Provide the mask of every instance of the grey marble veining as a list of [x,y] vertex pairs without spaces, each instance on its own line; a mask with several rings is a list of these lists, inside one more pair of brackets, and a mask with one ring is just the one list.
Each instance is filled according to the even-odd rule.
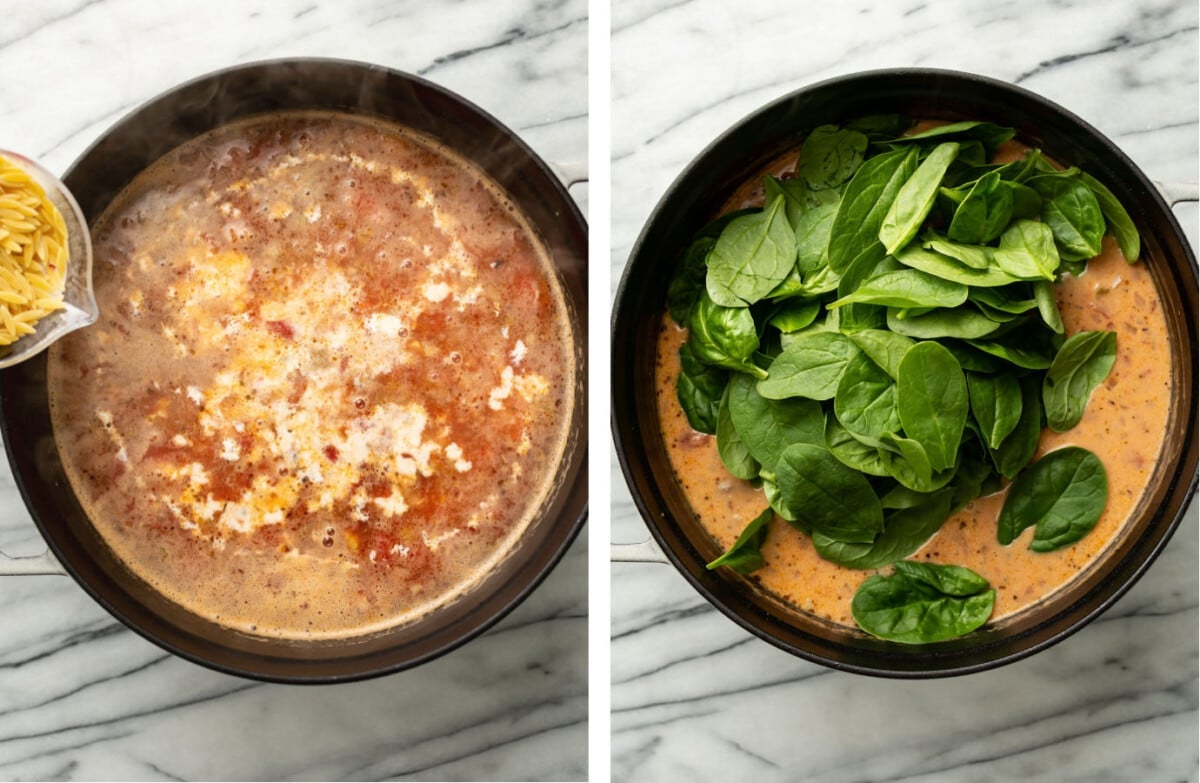
[[[585,530],[541,588],[494,629],[455,652],[414,670],[362,683],[316,687],[259,684],[216,673],[173,657],[121,626],[67,577],[6,577],[0,583],[0,779],[288,779],[579,780],[587,773],[587,534]],[[129,0],[49,0],[35,3],[2,3],[0,19],[0,146],[26,152],[60,173],[104,130],[132,109],[178,83],[232,64],[285,57],[332,57],[372,62],[422,75],[464,96],[518,133],[543,159],[569,169],[587,158],[587,7],[585,1],[465,0],[442,3],[376,0],[342,2],[213,0],[204,4]],[[6,461],[0,469],[0,547],[13,554],[35,554],[45,549],[15,489]],[[586,186],[571,191],[585,206]]]
[[[1198,779],[1197,508],[1193,500],[1176,535],[1147,574],[1100,619],[1051,649],[1001,669],[948,680],[902,683],[839,673],[799,660],[748,634],[710,606],[669,566],[614,564],[612,594],[612,768],[614,780],[642,782],[683,780],[836,781],[1194,781]],[[733,4],[706,0],[646,0],[614,4],[612,18],[612,283],[614,292],[630,250],[649,213],[675,177],[714,138],[754,109],[795,89],[833,76],[875,68],[927,66],[969,71],[1020,84],[1074,111],[1119,145],[1153,180],[1196,183],[1198,177],[1197,8],[1193,2],[992,2],[851,0],[843,3],[794,3],[783,0]],[[640,541],[648,536],[615,462],[611,463],[613,541]],[[1174,210],[1195,247],[1198,225],[1196,204],[1181,204]]]

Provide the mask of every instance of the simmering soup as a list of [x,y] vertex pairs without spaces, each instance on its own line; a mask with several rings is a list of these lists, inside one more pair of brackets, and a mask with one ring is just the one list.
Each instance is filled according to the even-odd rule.
[[511,550],[544,498],[564,448],[574,369],[566,307],[546,253],[528,224],[484,173],[427,140],[391,126],[336,114],[293,113],[232,123],[174,150],[137,178],[112,204],[93,229],[100,322],[56,344],[49,358],[50,399],[58,448],[71,480],[100,536],[133,573],[193,612],[245,632],[284,638],[330,638],[365,633],[413,620],[467,591]]

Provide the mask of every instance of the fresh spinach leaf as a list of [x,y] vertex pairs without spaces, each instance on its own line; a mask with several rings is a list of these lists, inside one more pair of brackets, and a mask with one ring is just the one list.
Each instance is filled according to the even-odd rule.
[[867,136],[854,130],[842,129],[832,125],[822,125],[814,129],[805,140],[796,167],[796,176],[812,190],[824,190],[838,187],[849,180],[862,163],[868,143]]
[[1040,552],[1052,551],[1079,540],[1094,527],[1106,505],[1108,488],[1105,469],[1096,454],[1079,447],[1066,447],[1046,454],[1013,482],[1001,511],[998,524],[998,541],[1004,545],[1011,544],[1027,527],[1036,526],[1030,549]]
[[992,258],[995,248],[983,245],[962,244],[940,236],[936,232],[930,231],[925,234],[921,244],[924,249],[949,257],[974,270],[986,270],[992,265]]
[[733,308],[746,307],[764,298],[784,280],[796,264],[796,236],[786,217],[783,197],[777,196],[759,213],[739,217],[728,224],[709,253],[706,286],[708,294],[717,305]]
[[1021,183],[1015,182],[1006,182],[1008,187],[1012,194],[1012,219],[1030,219],[1038,217],[1041,213],[1043,208],[1043,201],[1040,195],[1033,189]]
[[[989,288],[974,288],[969,293],[969,298],[984,311],[1009,316],[1020,315],[1038,306],[1036,300],[1027,296],[1029,285],[1023,283],[1010,286]],[[998,316],[992,316],[998,320]]]
[[767,508],[747,525],[731,547],[726,552],[705,566],[709,571],[723,566],[743,575],[747,575],[763,567],[766,563],[761,551],[769,532],[769,523],[774,515],[772,509]]
[[997,266],[1011,277],[1024,280],[1053,280],[1060,263],[1053,233],[1045,223],[1029,220],[1017,220],[1001,234],[999,247],[992,256]]
[[851,614],[860,628],[872,635],[885,640],[910,644],[926,644],[964,636],[986,623],[994,608],[995,592],[982,577],[966,568],[928,563],[912,563],[902,560],[895,563],[895,572],[889,576],[873,575],[861,584],[851,602]]
[[881,274],[866,280],[851,293],[828,304],[828,308],[835,308],[854,303],[863,303],[902,308],[956,307],[967,300],[967,287],[911,268],[904,268]]
[[934,588],[943,594],[960,597],[966,597],[979,594],[989,589],[990,585],[987,580],[972,570],[959,566],[938,564],[926,562],[901,561],[894,565],[896,572],[916,581],[922,582]]
[[781,399],[791,397],[805,397],[815,400],[831,399],[835,393],[842,374],[847,364],[858,352],[856,345],[846,336],[837,332],[817,332],[801,335],[789,343],[779,356],[770,365],[767,378],[758,383],[758,393],[768,399]]
[[1049,227],[1063,257],[1071,260],[1090,259],[1101,252],[1101,243],[1106,227],[1102,210],[1093,190],[1078,177],[1059,174],[1050,174],[1033,177],[1026,182],[1043,198],[1042,222]]
[[1055,292],[1054,285],[1048,281],[1038,281],[1033,284],[1036,305],[1044,323],[1056,334],[1064,334],[1065,328],[1058,307]]
[[838,460],[848,467],[868,475],[883,477],[890,475],[878,448],[864,443],[843,427],[834,416],[828,416],[825,436],[827,448]]
[[862,254],[879,245],[879,230],[892,202],[901,188],[917,167],[917,149],[909,148],[884,153],[867,159],[859,168],[845,188],[832,226],[828,247],[829,265],[835,272],[843,272]]
[[894,257],[902,264],[950,281],[974,287],[993,287],[1016,283],[1019,279],[990,264],[985,268],[974,268],[951,256],[910,244]]
[[847,129],[858,131],[868,137],[870,142],[882,142],[901,136],[914,122],[907,115],[892,113],[861,116],[844,124]]
[[1003,336],[1005,340],[968,340],[967,344],[979,351],[1001,359],[1017,367],[1032,370],[1043,370],[1049,367],[1053,358],[1053,346],[1045,340],[1033,335],[1026,329],[1017,329]]
[[807,523],[799,519],[785,507],[777,485],[774,473],[763,471],[760,475],[762,490],[770,508],[781,518],[788,522],[790,526],[808,536],[812,536],[812,529]]
[[807,279],[828,266],[828,246],[834,221],[840,202],[833,202],[815,207],[806,212],[799,220],[796,226],[796,256],[797,267],[801,277]]
[[833,409],[841,425],[856,435],[877,439],[885,434],[898,431],[901,425],[896,406],[896,384],[888,374],[864,354],[859,353],[846,365],[835,393]]
[[1016,377],[1011,374],[986,374],[967,372],[966,378],[971,411],[987,446],[998,449],[1004,440],[1015,429],[1021,417],[1022,399],[1020,384]]
[[732,424],[752,456],[758,461],[764,470],[774,472],[783,450],[796,443],[824,444],[825,420],[820,403],[802,398],[769,401],[758,393],[754,379],[742,374],[736,374],[730,379],[729,412]]
[[803,300],[789,299],[767,319],[767,323],[784,333],[797,332],[806,328],[815,321],[821,310],[821,303],[817,300]]
[[938,531],[949,515],[952,490],[946,489],[931,493],[916,493],[906,490],[918,501],[885,514],[884,530],[871,543],[855,543],[838,541],[828,537],[820,530],[814,530],[812,537],[815,549],[825,559],[846,567],[858,569],[875,569],[891,564],[914,553]]
[[[896,262],[885,255],[882,245],[876,243],[854,260],[844,271],[838,285],[838,296],[850,296],[867,280],[899,267]],[[826,311],[837,314],[839,330],[847,334],[858,330],[881,328],[885,322],[885,311],[881,306],[865,303],[852,303],[842,307]]]
[[740,479],[749,480],[759,476],[760,466],[733,425],[729,409],[730,384],[726,384],[720,400],[715,428],[718,452],[723,464],[732,475]]
[[929,493],[940,489],[948,484],[955,476],[957,466],[953,465],[936,471],[933,468],[925,448],[919,441],[892,433],[888,433],[881,436],[882,447],[879,452],[884,466],[889,475],[905,487],[916,492]]
[[922,144],[932,141],[941,142],[949,139],[960,140],[974,139],[979,141],[984,145],[987,157],[991,158],[999,146],[1015,136],[1014,129],[982,121],[963,121],[937,126],[924,131],[890,140],[892,144]]
[[958,154],[959,146],[956,142],[947,142],[938,145],[921,163],[900,189],[891,204],[880,226],[879,237],[889,255],[895,254],[913,238],[928,216],[935,202],[940,184],[950,164]]
[[726,307],[716,304],[704,291],[693,309],[688,323],[689,333],[689,344],[696,358],[706,363],[750,374],[760,378],[766,377],[766,372],[754,364],[751,358],[760,343],[757,328],[750,310],[743,307]]
[[897,411],[906,436],[919,442],[924,448],[934,473],[954,465],[969,409],[967,384],[959,364],[945,347],[932,340],[918,343],[907,352],[900,363],[896,386]]
[[688,343],[684,343],[679,350],[681,369],[676,385],[677,397],[691,427],[698,432],[713,434],[717,431],[718,414],[723,394],[728,382],[729,374],[726,370],[708,365],[697,359]]
[[1076,334],[1067,339],[1054,358],[1046,374],[1042,390],[1048,426],[1059,433],[1072,428],[1080,421],[1092,391],[1108,376],[1116,358],[1116,333],[1109,331],[1089,331]]
[[778,464],[776,479],[784,505],[798,518],[805,520],[814,530],[841,541],[871,542],[883,529],[883,512],[872,486],[862,474],[843,465],[824,447],[799,442],[784,450]]
[[911,338],[886,330],[867,329],[852,333],[848,336],[859,348],[893,379],[898,376],[899,364],[906,352],[916,344]]
[[989,450],[997,470],[1006,478],[1013,479],[1032,459],[1036,451],[1041,433],[1043,418],[1040,375],[1032,374],[1019,378],[1022,404],[1020,417],[1016,426],[997,448]]
[[1012,218],[1013,208],[1013,195],[1011,187],[1000,179],[999,173],[993,171],[977,180],[957,207],[947,230],[948,237],[955,242],[978,245],[983,245],[999,237]]
[[1082,182],[1090,188],[1097,201],[1107,225],[1127,262],[1134,263],[1140,258],[1140,237],[1135,225],[1124,207],[1112,192],[1100,182],[1085,172],[1081,172],[1079,176]]
[[920,340],[929,340],[943,338],[976,339],[989,336],[1000,330],[1003,325],[987,317],[974,308],[966,305],[951,309],[937,309],[921,315],[904,317],[904,311],[889,307],[887,314],[887,326],[896,333]]
[[686,326],[692,310],[705,289],[705,280],[707,272],[706,259],[708,253],[716,242],[712,237],[701,237],[691,242],[668,288],[668,311],[673,320],[681,326]]

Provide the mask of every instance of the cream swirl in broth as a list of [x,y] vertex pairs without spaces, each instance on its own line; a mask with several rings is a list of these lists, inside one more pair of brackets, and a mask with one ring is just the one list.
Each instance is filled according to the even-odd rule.
[[340,637],[384,628],[416,618],[467,590],[512,548],[541,502],[563,450],[575,373],[565,304],[544,249],[524,220],[485,174],[428,141],[380,123],[329,114],[299,114],[244,121],[217,130],[168,154],[118,196],[94,229],[100,323],[64,339],[49,356],[49,380],[56,438],[71,481],[101,536],[131,570],[173,600],[220,623],[256,634],[294,638]]

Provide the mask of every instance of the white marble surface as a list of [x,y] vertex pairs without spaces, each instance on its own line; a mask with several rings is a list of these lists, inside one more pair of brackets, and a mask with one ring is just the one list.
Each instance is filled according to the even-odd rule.
[[[0,581],[0,779],[305,779],[578,780],[587,772],[587,607],[586,530],[545,584],[497,627],[465,647],[418,669],[363,683],[325,687],[265,685],[218,674],[168,655],[122,627],[66,577],[13,577]],[[545,159],[565,166],[587,160],[587,8],[585,0],[464,0],[447,4],[416,0],[288,1],[52,0],[24,3],[4,1],[0,10],[0,146],[25,152],[60,173],[104,130],[131,109],[177,83],[240,62],[291,56],[325,56],[367,61],[420,74],[466,97],[516,131]],[[0,469],[0,546],[20,555],[44,549],[4,465]],[[572,192],[585,201],[586,186]]]
[[[618,564],[613,567],[612,773],[622,781],[731,780],[782,781],[1180,781],[1197,779],[1197,513],[1194,501],[1180,529],[1149,573],[1102,618],[1054,648],[1000,670],[949,680],[914,682],[888,681],[834,672],[794,658],[741,630],[705,603],[670,566]],[[879,67],[926,66],[972,71],[1020,84],[1078,113],[1119,144],[1155,180],[1197,182],[1197,7],[1194,1],[1056,1],[847,0],[843,3],[799,3],[787,0],[729,3],[712,0],[641,0],[614,4],[612,20],[612,288],[648,213],[677,174],[710,140],[748,113],[789,91],[831,76]],[[639,541],[648,535],[613,462],[613,541]],[[1195,246],[1198,209],[1187,203],[1175,210]]]

